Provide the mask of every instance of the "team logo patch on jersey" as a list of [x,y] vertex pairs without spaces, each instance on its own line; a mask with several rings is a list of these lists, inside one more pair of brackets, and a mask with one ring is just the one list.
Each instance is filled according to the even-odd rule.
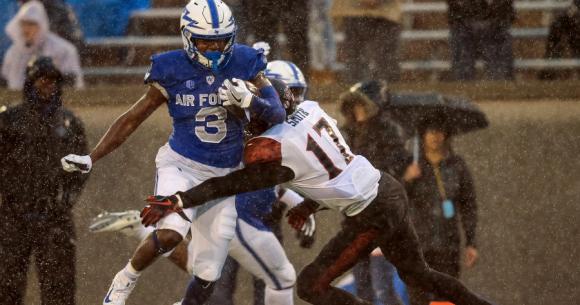
[[215,79],[216,78],[212,75],[208,75],[207,77],[206,75],[206,80],[208,84],[208,85],[212,85],[214,83]]
[[195,86],[195,82],[193,80],[189,80],[185,82],[187,83],[185,84],[188,89],[193,89]]

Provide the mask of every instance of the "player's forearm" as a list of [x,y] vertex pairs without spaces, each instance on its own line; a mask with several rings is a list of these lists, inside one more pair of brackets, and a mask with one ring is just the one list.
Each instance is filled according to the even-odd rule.
[[110,153],[120,146],[137,128],[141,124],[143,120],[140,120],[131,114],[131,109],[118,118],[111,126],[90,154],[91,159],[93,163]]
[[290,180],[293,178],[293,172],[286,170],[283,166],[267,163],[253,165],[231,173],[225,176],[212,178],[205,181],[199,185],[185,192],[181,192],[184,208],[199,206],[211,200],[231,196],[242,193],[255,191],[266,188],[272,187]]
[[269,85],[261,88],[260,93],[261,97],[254,96],[250,108],[251,111],[259,117],[259,119],[271,125],[282,123],[285,119],[286,115],[285,111],[275,90],[273,86]]

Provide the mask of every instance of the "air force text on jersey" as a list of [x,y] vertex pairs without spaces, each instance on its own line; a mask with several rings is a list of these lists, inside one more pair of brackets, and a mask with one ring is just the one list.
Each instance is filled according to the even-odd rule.
[[[224,80],[235,78],[248,81],[253,79],[266,68],[267,61],[262,51],[244,45],[234,44],[230,60],[217,72],[208,69],[190,58],[183,48],[151,56],[151,66],[145,77],[145,83],[153,85],[167,98],[168,112],[172,119],[173,130],[169,140],[169,146],[181,156],[197,162],[219,168],[231,168],[239,165],[242,158],[244,121],[233,115],[229,115],[218,95],[218,90]],[[273,87],[267,86],[259,90],[261,97],[255,97],[249,110],[271,125],[281,123],[285,118],[285,112]]]
[[217,93],[211,93],[207,94],[202,92],[202,94],[198,94],[196,99],[196,95],[190,94],[175,94],[175,104],[182,106],[195,106],[202,107],[222,105],[222,102],[219,97]]

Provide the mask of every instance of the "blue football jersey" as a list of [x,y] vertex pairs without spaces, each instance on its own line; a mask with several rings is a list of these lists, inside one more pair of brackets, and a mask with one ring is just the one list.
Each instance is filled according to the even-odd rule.
[[182,49],[154,55],[151,59],[151,66],[145,77],[145,83],[158,83],[167,93],[169,113],[173,120],[173,131],[169,140],[170,147],[179,154],[198,162],[215,167],[228,168],[237,166],[241,161],[243,146],[243,134],[244,122],[235,116],[230,114],[223,106],[218,96],[218,89],[225,79],[237,78],[244,80],[254,79],[258,73],[266,68],[267,60],[262,52],[244,45],[234,44],[232,56],[227,64],[219,73],[215,73],[189,58],[186,52]]
[[266,231],[271,231],[271,228],[264,223],[264,219],[272,212],[272,206],[277,199],[275,188],[270,188],[236,195],[236,208],[238,215],[238,217],[259,230]]

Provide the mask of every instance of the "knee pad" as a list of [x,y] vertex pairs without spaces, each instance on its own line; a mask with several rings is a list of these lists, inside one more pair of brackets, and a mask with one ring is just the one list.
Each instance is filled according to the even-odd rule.
[[272,289],[279,290],[286,289],[292,287],[296,284],[296,273],[293,265],[287,262],[282,266],[274,270],[274,275],[277,280],[280,287],[271,287]]
[[194,272],[196,278],[198,278],[203,281],[210,282],[214,282],[218,280],[220,278],[221,274],[221,270],[220,270],[214,266],[193,266],[193,274]]

